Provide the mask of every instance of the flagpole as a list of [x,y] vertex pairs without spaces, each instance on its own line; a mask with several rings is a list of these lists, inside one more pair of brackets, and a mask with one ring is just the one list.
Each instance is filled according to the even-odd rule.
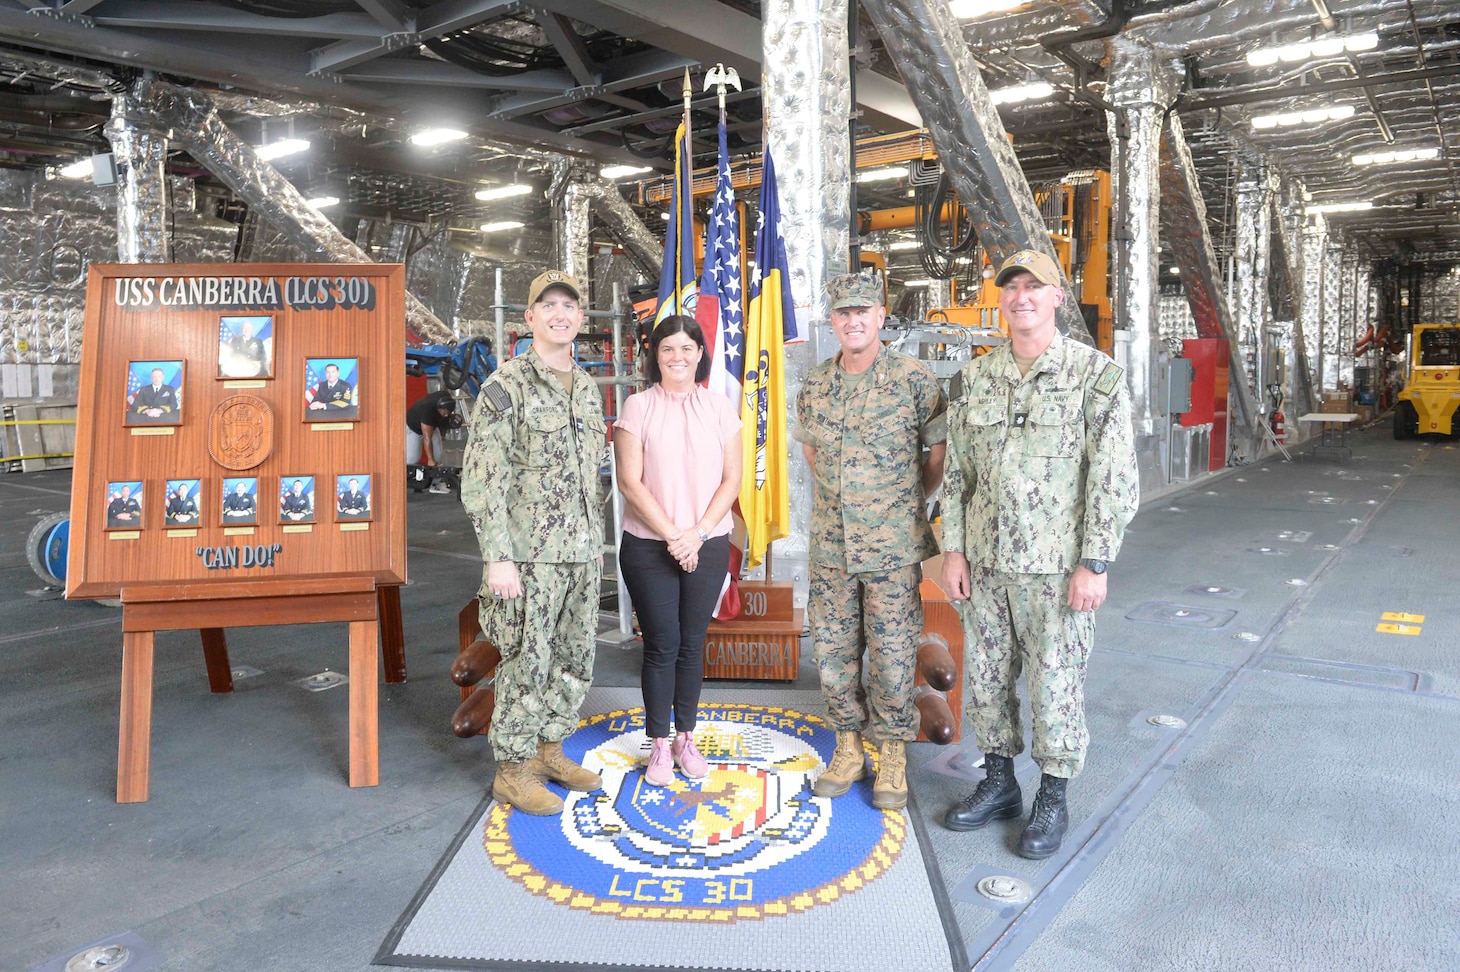
[[[693,91],[689,68],[685,67],[682,84],[683,116],[682,122],[684,134],[683,150],[676,149],[677,155],[675,162],[676,173],[680,168],[686,168],[679,180],[679,192],[676,196],[676,219],[679,226],[681,245],[685,234],[691,232],[692,222],[685,218],[691,208],[693,195],[693,161],[691,111]],[[676,259],[675,311],[681,315],[684,311],[682,302],[684,283],[678,276],[679,263]]]

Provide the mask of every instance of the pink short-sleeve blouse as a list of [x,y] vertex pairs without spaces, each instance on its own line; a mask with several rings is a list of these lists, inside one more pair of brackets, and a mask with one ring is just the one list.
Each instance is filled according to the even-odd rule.
[[[643,444],[643,482],[671,520],[680,529],[692,528],[704,514],[724,475],[724,448],[743,425],[730,400],[699,386],[689,393],[672,393],[657,384],[627,398],[615,428],[632,434]],[[624,514],[624,530],[641,539],[664,539],[627,508]],[[728,534],[733,523],[728,513],[708,532],[711,537]]]

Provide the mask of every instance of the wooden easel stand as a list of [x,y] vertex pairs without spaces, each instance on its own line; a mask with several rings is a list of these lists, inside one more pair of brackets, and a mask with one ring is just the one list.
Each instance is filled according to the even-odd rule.
[[229,628],[327,622],[349,623],[349,786],[360,787],[378,785],[378,647],[382,618],[385,622],[386,681],[395,683],[405,679],[398,586],[377,587],[373,574],[359,574],[221,582],[143,583],[123,586],[123,661],[117,783],[117,799],[121,804],[148,801],[155,631],[199,629],[212,692],[231,693],[233,686],[225,634],[218,620],[227,619]]

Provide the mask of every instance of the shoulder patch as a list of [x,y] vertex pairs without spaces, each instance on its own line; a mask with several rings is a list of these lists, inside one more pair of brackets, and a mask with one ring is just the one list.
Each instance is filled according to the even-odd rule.
[[492,381],[482,386],[482,394],[488,405],[496,412],[510,412],[513,407],[510,397],[504,388],[499,384]]
[[1094,391],[1107,396],[1114,392],[1123,375],[1123,369],[1113,362],[1107,362],[1093,387]]

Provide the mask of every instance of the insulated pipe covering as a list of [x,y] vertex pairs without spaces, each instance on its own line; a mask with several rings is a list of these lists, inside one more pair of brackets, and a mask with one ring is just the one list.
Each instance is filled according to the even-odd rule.
[[112,147],[116,170],[117,260],[122,263],[160,263],[169,261],[167,225],[167,188],[165,178],[167,140],[165,136],[142,128],[129,115],[129,98],[119,95],[112,100],[112,117],[105,127],[105,133]]
[[[944,0],[864,0],[863,7],[872,19],[901,74],[959,196],[972,213],[980,242],[996,266],[1018,249],[1031,248],[1055,257],[1048,231],[959,24]],[[1059,329],[1084,343],[1093,344],[1075,300],[1065,300],[1057,315]],[[1133,393],[1142,394],[1143,390],[1132,383]],[[1074,294],[1067,281],[1063,281],[1068,294]],[[766,64],[774,63],[767,50]]]
[[1128,348],[1126,364],[1143,486],[1163,484],[1165,464],[1160,461],[1159,449],[1169,417],[1160,413],[1156,345],[1161,185],[1159,176],[1161,135],[1167,107],[1174,98],[1177,73],[1149,47],[1116,39],[1112,43],[1108,93],[1115,110],[1107,115],[1110,132],[1113,193],[1112,242],[1114,249],[1114,327],[1125,332]]
[[[1297,321],[1303,332],[1304,343],[1313,355],[1310,362],[1314,377],[1315,395],[1326,387],[1324,377],[1326,357],[1323,341],[1324,287],[1323,258],[1327,237],[1325,220],[1321,216],[1312,224],[1304,225],[1301,232],[1302,268],[1303,281],[1302,292],[1302,310]],[[1318,402],[1320,394],[1313,401]]]
[[570,179],[565,188],[561,200],[554,203],[554,248],[557,267],[587,283],[589,279],[589,244],[591,195],[584,191],[583,182]]
[[1301,183],[1290,182],[1286,191],[1273,199],[1277,209],[1273,217],[1288,267],[1287,278],[1293,290],[1291,305],[1295,323],[1292,332],[1294,351],[1294,374],[1290,377],[1293,400],[1291,412],[1297,416],[1319,409],[1320,400],[1315,391],[1313,363],[1309,355],[1308,324],[1307,317],[1312,311],[1307,294],[1308,282],[1305,267],[1305,252],[1302,240],[1304,216]]
[[[1243,160],[1235,193],[1236,223],[1235,254],[1237,283],[1236,320],[1242,349],[1250,363],[1250,373],[1254,385],[1259,386],[1266,378],[1262,356],[1265,330],[1270,318],[1267,289],[1270,237],[1268,192],[1265,171],[1260,163]],[[1265,403],[1259,400],[1261,411],[1265,414]],[[1260,395],[1264,389],[1257,387],[1252,390]]]
[[[1259,434],[1256,427],[1258,412],[1249,387],[1240,343],[1223,281],[1222,272],[1209,231],[1206,210],[1195,166],[1178,116],[1170,114],[1161,144],[1160,191],[1167,236],[1180,269],[1180,276],[1199,337],[1223,339],[1229,346],[1230,387],[1232,430],[1249,438]],[[1245,442],[1243,452],[1252,453]]]
[[[799,331],[807,343],[786,350],[786,396],[793,403],[805,377],[816,362],[833,354],[838,347],[829,327],[829,307],[824,288],[829,277],[849,270],[852,211],[848,128],[852,113],[847,0],[781,0],[762,5],[762,86],[767,146],[775,165],[789,280]],[[789,454],[791,524],[788,537],[774,543],[773,579],[794,579],[797,603],[804,605],[809,578],[809,527],[813,481],[800,449],[792,447]]]
[[[255,210],[283,231],[286,236],[312,259],[344,263],[374,262],[326,217],[308,205],[299,191],[223,123],[211,102],[201,93],[156,80],[140,80],[133,87],[130,108],[136,118],[159,130],[171,130],[174,140]],[[425,339],[443,343],[452,340],[452,330],[408,291],[405,296],[407,325]]]
[[1327,237],[1322,253],[1322,299],[1321,336],[1324,363],[1323,386],[1324,391],[1336,391],[1339,387],[1344,350],[1340,335],[1340,319],[1342,311],[1342,263],[1343,247],[1331,232]]
[[595,177],[582,180],[580,190],[591,198],[600,221],[616,235],[638,268],[647,276],[657,279],[661,266],[663,251],[663,240],[655,235],[637,216],[616,185]]

